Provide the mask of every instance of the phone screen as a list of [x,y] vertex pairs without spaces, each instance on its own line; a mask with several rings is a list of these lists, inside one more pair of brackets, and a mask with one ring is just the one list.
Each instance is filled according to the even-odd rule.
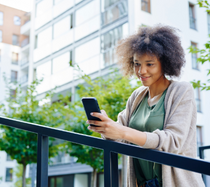
[[[98,112],[101,113],[100,110],[97,100],[95,97],[83,97],[82,100],[83,105],[86,113],[86,115],[88,119],[88,120],[92,120],[101,121],[100,119],[91,115],[90,113],[94,112]],[[89,124],[92,126],[96,126],[97,125]]]

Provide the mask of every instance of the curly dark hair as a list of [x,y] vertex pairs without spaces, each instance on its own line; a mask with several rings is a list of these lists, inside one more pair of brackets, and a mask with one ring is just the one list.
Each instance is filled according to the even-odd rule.
[[137,33],[130,36],[124,39],[120,40],[116,49],[116,54],[118,59],[118,63],[122,70],[124,75],[129,76],[134,75],[134,66],[133,57],[135,53],[142,55],[147,54],[153,56],[155,55],[161,63],[162,68],[164,75],[167,75],[171,77],[177,77],[181,74],[181,69],[185,63],[185,56],[183,48],[182,48],[180,39],[174,27],[158,25],[153,27],[140,27]]

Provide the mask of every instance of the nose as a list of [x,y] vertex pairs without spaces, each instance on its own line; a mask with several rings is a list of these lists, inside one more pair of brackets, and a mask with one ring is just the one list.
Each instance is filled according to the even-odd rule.
[[141,65],[143,66],[139,67],[138,75],[139,74],[141,75],[146,74],[147,71],[145,66]]

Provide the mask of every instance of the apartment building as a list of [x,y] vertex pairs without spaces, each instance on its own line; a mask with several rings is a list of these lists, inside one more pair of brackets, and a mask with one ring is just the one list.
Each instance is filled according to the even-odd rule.
[[[19,69],[20,71],[20,49],[27,37],[20,34],[20,28],[26,21],[24,16],[26,12],[19,10],[6,6],[0,4],[0,86],[1,90],[0,95],[0,101],[2,102],[9,93],[11,97],[15,96],[15,90],[11,89],[7,90],[7,85],[4,80],[4,77],[6,77],[8,81],[15,82],[20,81]],[[16,170],[17,162],[11,159],[10,156],[3,151],[0,151],[0,186],[7,187],[14,186],[15,181],[15,177],[14,172]]]
[[[78,78],[78,74],[70,65],[71,63],[78,64],[82,70],[93,78],[100,76],[105,76],[109,71],[109,67],[116,67],[115,46],[119,40],[135,32],[141,26],[152,26],[158,24],[170,25],[180,30],[181,41],[186,54],[186,65],[179,80],[189,82],[197,78],[204,82],[207,80],[206,69],[210,69],[208,64],[201,65],[196,63],[198,56],[195,54],[189,54],[188,47],[192,45],[201,48],[208,39],[208,34],[210,34],[210,15],[196,5],[197,0],[161,0],[157,1],[153,0],[34,0],[31,15],[31,21],[21,27],[21,34],[27,35],[30,40],[30,44],[21,50],[21,56],[24,63],[20,65],[20,75],[27,77],[27,81],[23,86],[24,89],[34,78],[45,78],[38,88],[39,97],[41,98],[45,92],[56,87],[57,93],[64,93],[70,90],[73,94],[72,100],[74,101],[75,91],[79,82]],[[89,186],[91,168],[85,166],[74,164],[74,166],[66,164],[62,164],[62,159],[60,159],[60,164],[54,165],[49,167],[49,186],[54,186],[65,187],[67,183],[71,186],[84,187]],[[210,130],[208,110],[210,99],[208,92],[195,89],[195,97],[197,105],[197,141],[198,145],[210,145],[210,140],[208,133]],[[103,187],[103,174],[98,175],[98,186]],[[206,153],[204,158],[210,161],[210,154]]]

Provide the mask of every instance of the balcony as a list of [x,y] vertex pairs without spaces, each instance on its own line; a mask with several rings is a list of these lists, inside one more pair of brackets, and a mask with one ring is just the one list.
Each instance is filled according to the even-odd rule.
[[[115,187],[119,186],[118,175],[118,153],[158,163],[191,171],[205,174],[206,175],[210,175],[210,162],[198,159],[191,158],[170,153],[163,152],[155,150],[148,149],[144,149],[138,146],[115,142],[85,135],[68,131],[58,129],[46,126],[39,125],[21,121],[7,118],[5,117],[0,117],[0,124],[32,132],[37,134],[38,138],[37,143],[37,179],[36,183],[37,187],[44,187],[48,186],[48,137],[52,137],[63,140],[76,143],[94,147],[100,149],[104,150],[104,187]],[[203,151],[206,149],[210,149],[210,146],[204,146],[199,149],[200,153],[200,157],[203,158]]]
[[26,57],[24,58],[20,61],[21,67],[24,66],[29,63],[29,59]]
[[28,74],[25,75],[20,78],[20,83],[21,85],[25,85],[28,81]]
[[21,27],[20,32],[23,36],[24,35],[29,36],[30,34],[31,21],[29,20],[27,21],[26,21],[24,25]]

